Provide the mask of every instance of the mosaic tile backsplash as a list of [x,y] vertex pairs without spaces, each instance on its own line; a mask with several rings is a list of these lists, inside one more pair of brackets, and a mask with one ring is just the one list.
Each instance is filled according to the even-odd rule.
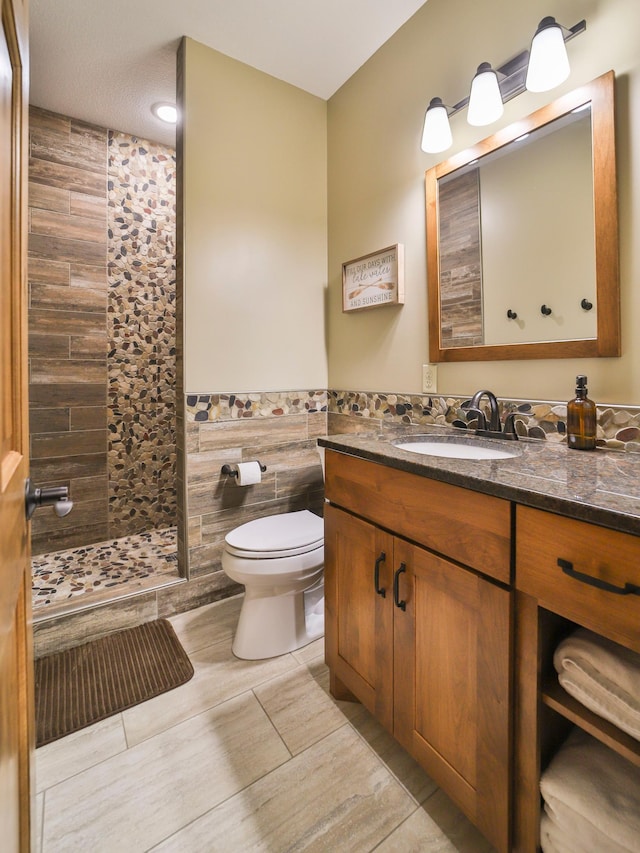
[[[338,415],[348,415],[374,422],[409,424],[439,425],[462,429],[475,428],[476,420],[468,417],[469,398],[461,396],[438,396],[329,390],[328,395],[328,413]],[[566,442],[566,403],[501,399],[499,403],[502,421],[512,412],[516,413],[516,431],[523,437],[559,442]],[[640,407],[597,406],[597,443],[609,449],[640,452]]]
[[108,344],[108,419],[109,535],[119,537],[176,523],[176,324],[175,320],[176,282],[175,236],[176,214],[175,152],[165,146],[110,131],[108,145],[108,239],[107,248],[108,296],[107,322]]

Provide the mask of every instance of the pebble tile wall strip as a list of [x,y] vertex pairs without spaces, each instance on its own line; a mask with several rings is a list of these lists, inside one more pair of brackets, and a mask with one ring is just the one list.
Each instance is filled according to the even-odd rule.
[[[369,392],[340,391],[330,390],[328,394],[328,410],[330,414],[348,415],[391,423],[437,425],[446,425],[463,429],[475,427],[475,420],[468,420],[466,409],[469,405],[469,398]],[[516,429],[520,436],[557,442],[566,441],[566,403],[516,400],[499,400],[502,420],[511,412],[517,412]],[[640,407],[601,406],[597,408],[597,444],[608,449],[640,452]]]
[[108,431],[109,533],[116,537],[176,523],[176,357],[175,152],[162,145],[110,131],[108,145],[108,233],[107,252],[108,294],[107,317],[108,347]]
[[327,392],[322,390],[312,391],[262,392],[238,394],[186,394],[186,421],[199,423],[257,417],[276,417],[285,415],[327,412]]
[[52,552],[32,559],[32,600],[34,611],[40,612],[46,605],[58,604],[84,593],[101,592],[146,578],[163,574],[177,575],[176,528],[172,527],[64,551]]

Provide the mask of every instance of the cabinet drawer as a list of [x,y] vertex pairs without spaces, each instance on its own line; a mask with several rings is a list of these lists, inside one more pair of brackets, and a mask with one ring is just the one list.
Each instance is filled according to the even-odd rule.
[[539,605],[613,640],[640,652],[640,595],[633,593],[634,588],[640,594],[640,538],[519,505],[516,511],[516,585],[518,589],[538,599]]
[[329,501],[397,534],[505,583],[511,582],[511,513],[508,501],[447,484],[333,451],[326,451],[326,495]]

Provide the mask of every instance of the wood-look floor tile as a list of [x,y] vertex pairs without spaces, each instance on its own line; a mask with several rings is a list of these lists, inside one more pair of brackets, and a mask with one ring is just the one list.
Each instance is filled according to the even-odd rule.
[[435,793],[420,807],[440,828],[452,845],[452,848],[443,848],[448,851],[450,849],[459,853],[495,853],[494,848],[476,828],[459,810],[442,789],[437,789]]
[[36,750],[36,790],[40,792],[125,750],[127,747],[121,715],[117,714],[42,747]]
[[[361,703],[331,699],[364,739],[415,799],[416,803],[421,803],[433,794],[437,787],[435,783],[420,766],[395,740]],[[329,697],[329,671],[325,666],[316,676],[316,680]]]
[[147,850],[287,760],[289,754],[253,694],[247,693],[107,760],[47,790],[45,804],[44,850],[49,852],[79,850],[95,853],[134,852]]
[[324,658],[324,636],[301,648],[291,653],[300,663],[306,664],[319,657]]
[[40,793],[35,797],[34,808],[34,813],[32,819],[32,831],[33,835],[31,847],[33,853],[41,853],[42,849],[42,838],[44,813],[44,793]]
[[415,804],[382,764],[376,759],[349,726],[345,726],[209,812],[155,849],[180,853],[246,851],[333,851],[363,853],[370,851],[399,825],[415,808]]
[[346,718],[324,692],[304,666],[267,682],[253,690],[255,694],[292,754],[296,755],[346,723]]
[[296,666],[295,660],[288,655],[262,661],[240,661],[232,655],[230,640],[191,652],[190,656],[195,672],[193,678],[182,686],[123,712],[123,717],[127,739],[130,745],[139,743],[203,711],[251,689],[255,686]]
[[442,829],[422,808],[418,808],[403,824],[395,830],[376,849],[376,853],[461,853],[461,848],[457,847],[446,835]]
[[188,653],[224,641],[231,642],[235,632],[243,599],[242,595],[231,598],[179,614],[169,618],[184,648]]

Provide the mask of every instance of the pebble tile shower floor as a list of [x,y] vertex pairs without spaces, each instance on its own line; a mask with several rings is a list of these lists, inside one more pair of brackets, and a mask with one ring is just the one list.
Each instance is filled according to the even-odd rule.
[[329,694],[323,639],[293,653],[262,661],[241,661],[232,656],[231,643],[242,599],[237,596],[169,618],[193,664],[195,676],[182,686],[37,750],[33,853],[172,851],[176,853],[225,853],[305,851],[340,853],[490,853],[491,848],[438,787],[359,703],[337,702]]
[[48,609],[53,611],[75,599],[79,605],[78,597],[82,596],[82,604],[86,603],[98,596],[115,595],[146,588],[178,577],[177,556],[177,529],[173,527],[129,536],[68,550],[39,555],[32,558],[32,580],[34,617],[44,616]]

